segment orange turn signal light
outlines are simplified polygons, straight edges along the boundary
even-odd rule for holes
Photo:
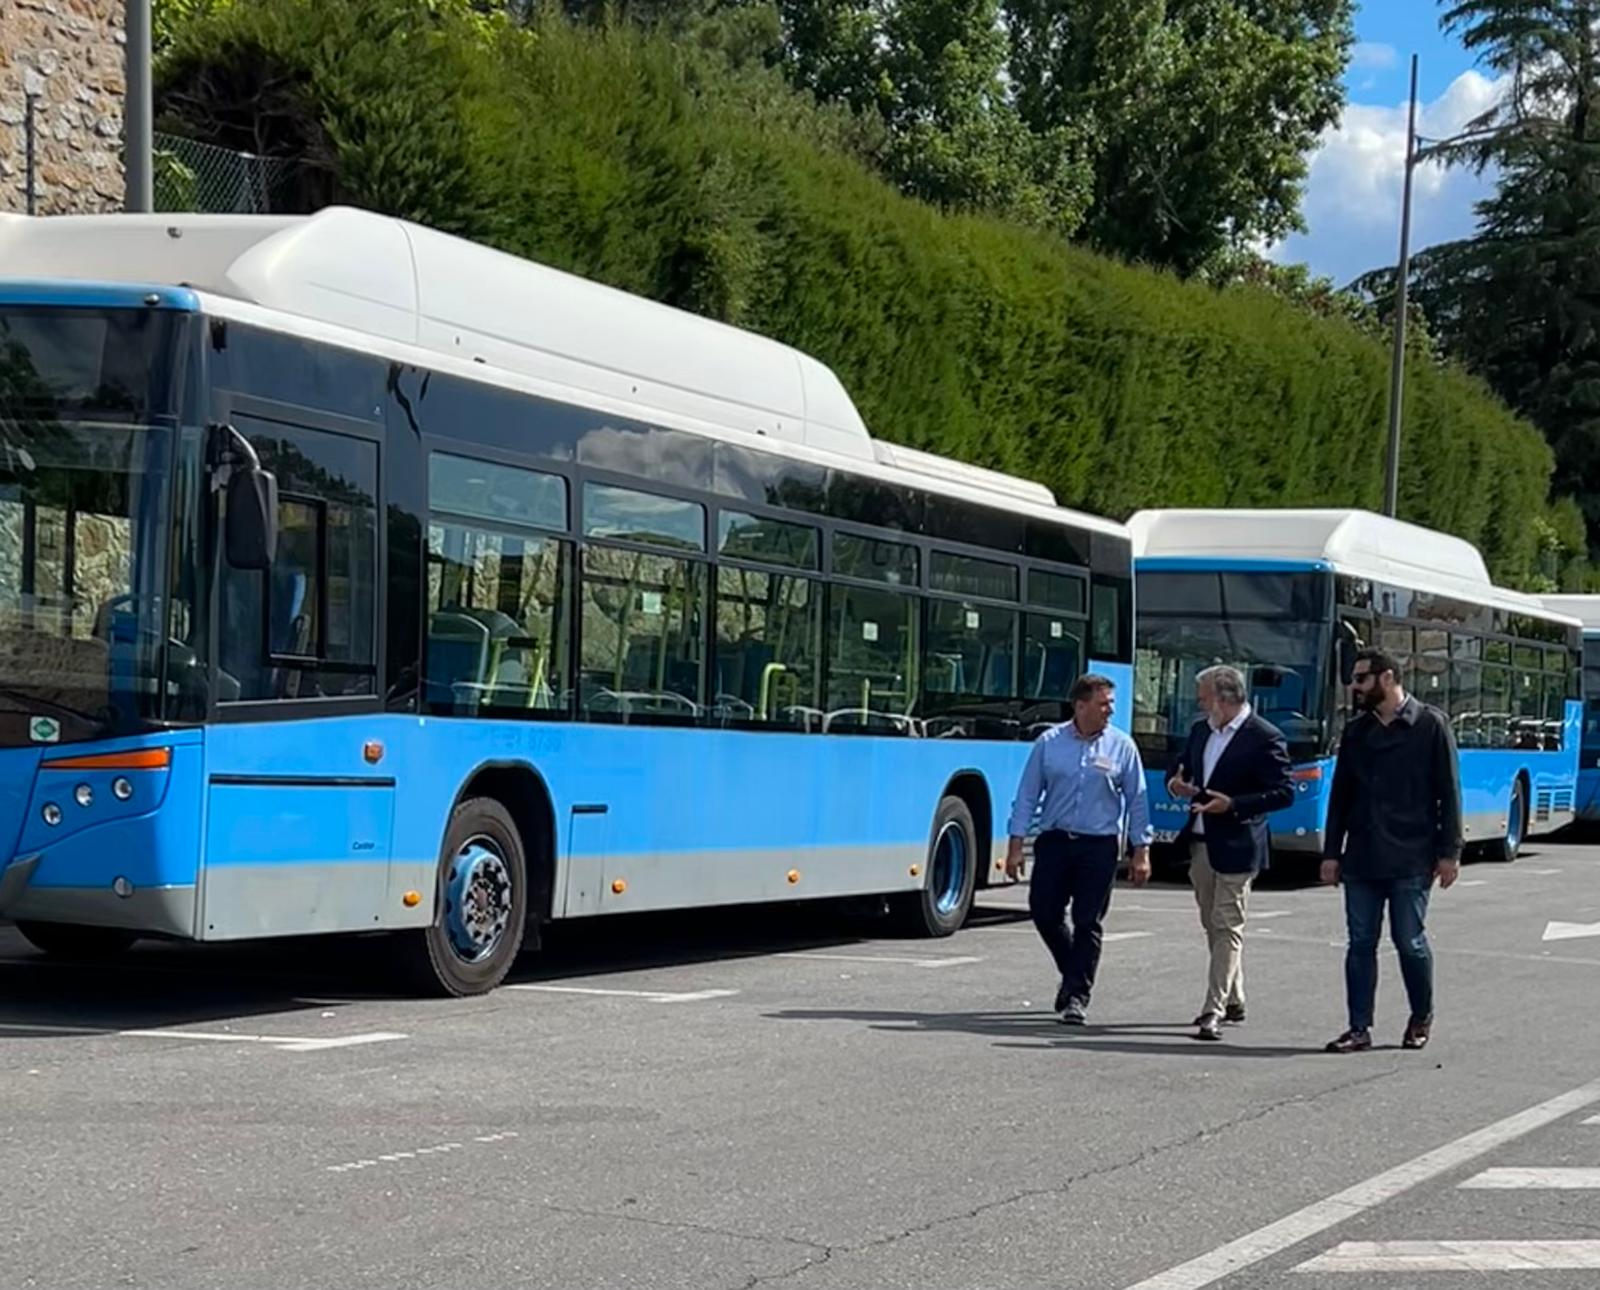
[[[172,758],[169,747],[130,750],[125,752],[90,755],[44,761],[41,765],[41,770],[149,770],[166,769],[170,767]]]

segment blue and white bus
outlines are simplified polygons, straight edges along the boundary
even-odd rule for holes
[[[1165,792],[1164,770],[1195,717],[1194,679],[1200,669],[1222,661],[1245,672],[1256,711],[1286,734],[1297,784],[1294,805],[1270,817],[1275,849],[1317,855],[1322,845],[1334,753],[1348,712],[1347,680],[1356,652],[1365,645],[1383,648],[1401,663],[1409,690],[1449,714],[1459,747],[1465,833],[1469,843],[1503,860],[1514,859],[1526,836],[1555,830],[1574,817],[1581,705],[1578,701],[1580,626],[1576,619],[1552,611],[1536,598],[1495,587],[1476,548],[1460,539],[1369,513],[1349,510],[1169,510],[1140,512],[1130,520],[1136,554],[1137,644],[1134,732],[1146,759],[1157,839],[1169,841],[1182,824],[1184,807]]]
[[[882,895],[921,934],[952,933],[987,880],[1030,738],[1066,715],[1062,696],[1090,665],[1131,690],[1132,544],[1124,526],[1058,508],[1047,488],[872,439],[838,379],[821,363],[772,341],[386,217],[336,207],[310,217],[0,217],[0,914],[47,952],[114,953],[141,935],[216,941],[316,933],[387,932],[424,987],[462,994],[491,989],[550,919],[827,896]]]
[[[1600,595],[1548,595],[1540,597],[1549,610],[1578,619],[1583,626],[1582,667],[1582,684],[1583,710],[1578,773],[1577,818],[1587,823],[1600,822]]]

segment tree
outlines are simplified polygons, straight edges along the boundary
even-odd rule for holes
[[[1012,50],[1007,69],[1019,113],[1035,132],[1071,122],[1088,136],[1093,150],[1093,192],[1082,233],[1095,246],[1121,256],[1193,273],[1224,249],[1277,240],[1302,226],[1299,209],[1308,156],[1322,130],[1337,121],[1344,101],[1340,80],[1353,38],[1352,0],[1004,0]]]
[[[1464,139],[1439,151],[1446,159],[1498,170],[1495,195],[1479,205],[1477,233],[1469,241],[1437,249],[1421,267],[1436,327],[1447,350],[1478,372],[1506,401],[1539,425],[1556,453],[1556,492],[1576,496],[1587,521],[1590,548],[1600,547],[1600,116],[1600,2],[1592,0],[1445,0],[1444,26],[1460,34],[1466,47],[1509,80],[1507,94],[1472,126]]]

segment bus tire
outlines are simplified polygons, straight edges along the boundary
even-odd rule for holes
[[[138,938],[136,933],[127,929],[43,922],[22,921],[17,924],[17,929],[33,946],[51,957],[91,961],[113,958],[127,951]]]
[[[890,903],[900,928],[909,935],[932,938],[951,936],[965,923],[973,902],[980,846],[970,808],[962,798],[950,794],[941,800],[936,812],[923,871],[923,885],[918,891],[898,893]]]
[[[524,842],[507,808],[491,797],[469,798],[456,806],[447,826],[438,869],[434,922],[427,928],[401,934],[403,964],[416,987],[424,993],[461,997],[485,993],[496,987],[508,973],[521,947],[526,919],[528,890]]]
[[[1508,809],[1506,835],[1488,843],[1489,858],[1499,862],[1508,863],[1516,859],[1526,835],[1528,822],[1528,808],[1523,781],[1519,778],[1513,782],[1510,805]]]

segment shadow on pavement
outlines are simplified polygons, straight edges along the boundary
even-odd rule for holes
[[[1032,1049],[1048,1048],[1089,1053],[1126,1053],[1157,1056],[1239,1058],[1281,1058],[1323,1053],[1321,1047],[1253,1045],[1236,1041],[1242,1032],[1230,1030],[1223,1042],[1205,1042],[1194,1039],[1194,1029],[1190,1022],[1110,1024],[1091,1024],[1081,1027],[1065,1027],[1047,1008],[1009,1012],[915,1012],[911,1011],[788,1009],[765,1014],[769,1019],[806,1022],[845,1021],[893,1033],[961,1033],[1000,1040],[996,1047]]]

